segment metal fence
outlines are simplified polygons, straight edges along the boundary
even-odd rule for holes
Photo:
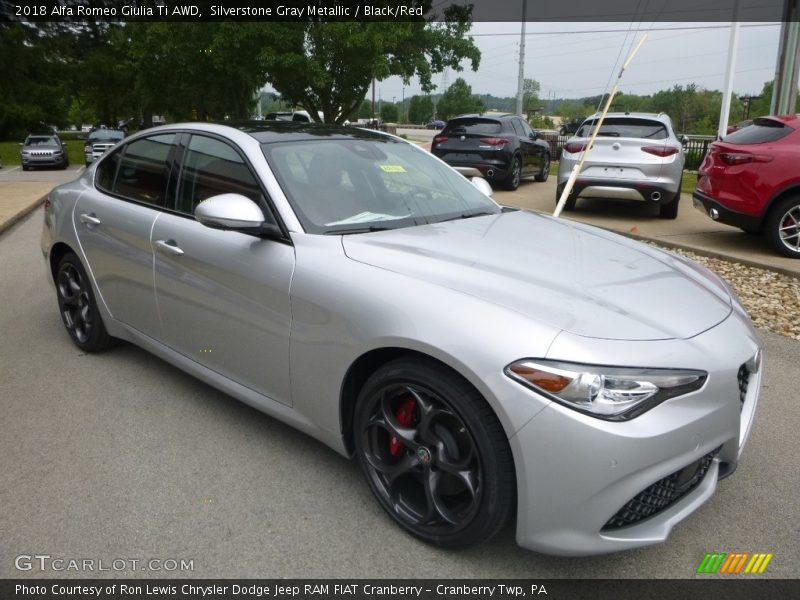
[[[688,140],[683,146],[685,155],[685,169],[690,170],[697,170],[701,163],[708,149],[709,144],[716,139],[712,136],[687,136]],[[564,145],[572,136],[563,136],[556,133],[541,132],[540,137],[550,145],[551,157],[555,160],[560,158],[561,151]]]

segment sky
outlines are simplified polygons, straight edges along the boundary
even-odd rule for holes
[[[621,80],[621,90],[627,93],[650,94],[677,84],[685,85],[693,82],[704,88],[722,90],[730,36],[730,23],[682,23],[645,24],[617,23],[527,23],[525,77],[536,79],[541,85],[540,98],[577,98],[601,94],[610,90],[622,64],[635,43],[649,31],[647,39]],[[479,71],[473,72],[465,62],[462,72],[450,70],[448,76],[449,83],[462,76],[472,87],[473,93],[515,97],[517,87],[520,23],[482,23],[474,23],[471,33],[482,55]],[[744,23],[740,25],[733,91],[739,94],[758,94],[766,81],[774,79],[780,32],[780,23]],[[405,87],[399,78],[394,77],[378,83],[375,96],[388,101],[399,101],[421,92],[418,81],[413,80]],[[438,92],[442,92],[443,74],[433,76]]]

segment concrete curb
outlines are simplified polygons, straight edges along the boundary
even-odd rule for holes
[[[31,213],[38,207],[42,205],[47,196],[45,195],[24,207],[7,219],[0,221],[0,235]]]

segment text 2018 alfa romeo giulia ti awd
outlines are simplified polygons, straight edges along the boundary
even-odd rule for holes
[[[470,181],[427,152],[397,137],[366,131],[291,125],[246,129],[207,124],[182,124],[143,131],[121,142],[76,180],[52,190],[46,203],[42,248],[64,324],[75,345],[88,352],[103,350],[118,338],[132,342],[233,396],[317,438],[345,456],[355,456],[376,499],[396,523],[425,542],[457,548],[487,540],[513,518],[519,545],[542,552],[573,555],[610,552],[659,542],[713,494],[719,479],[734,472],[755,414],[761,378],[760,343],[742,306],[726,283],[710,271],[676,255],[577,223],[499,206],[484,193],[484,180]]]

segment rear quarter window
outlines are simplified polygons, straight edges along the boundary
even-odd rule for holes
[[[734,132],[724,137],[724,141],[735,144],[744,145],[758,144],[772,142],[781,139],[793,131],[793,129],[776,120],[770,119],[755,119],[753,124],[740,130]]]
[[[443,133],[449,133],[480,134],[480,135],[501,133],[501,125],[498,121],[482,119],[464,119],[462,120],[452,121],[447,124]]]

